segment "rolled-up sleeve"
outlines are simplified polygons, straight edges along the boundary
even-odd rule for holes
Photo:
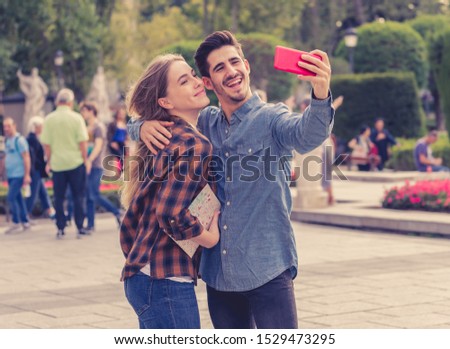
[[[132,141],[139,141],[140,139],[140,129],[143,123],[143,121],[133,118],[132,118],[128,121],[127,126],[129,136]]]
[[[285,105],[281,104],[277,105],[278,109],[277,114],[271,121],[272,134],[282,148],[293,149],[300,153],[306,153],[314,149],[322,144],[330,134],[334,123],[334,110],[331,104],[332,100],[331,96],[324,100],[311,99],[311,104],[302,115],[297,113],[291,113]]]
[[[173,162],[169,159],[169,173],[167,178],[162,184],[157,199],[156,217],[161,228],[168,234],[176,240],[185,240],[193,238],[201,234],[204,228],[195,216],[190,213],[189,207],[198,192],[206,185],[206,181],[203,175],[206,163],[203,159],[208,158],[208,151],[204,145],[200,144],[196,144],[195,146],[182,152],[179,156],[174,156]]]

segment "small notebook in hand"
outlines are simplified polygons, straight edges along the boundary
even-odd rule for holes
[[[220,203],[218,199],[212,190],[208,183],[197,196],[193,201],[189,207],[189,211],[193,216],[197,217],[198,221],[202,224],[205,229],[209,229],[214,215],[214,212],[220,210]],[[180,240],[178,241],[174,240],[183,250],[186,253],[192,258],[199,246],[199,244],[191,240]]]

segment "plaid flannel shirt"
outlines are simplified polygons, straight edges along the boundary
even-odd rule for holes
[[[208,182],[208,170],[212,152],[212,146],[207,139],[182,119],[177,118],[171,129],[172,136],[170,144],[162,151],[158,155],[149,157],[145,163],[144,177],[139,190],[130,205],[123,220],[120,231],[120,244],[126,260],[122,273],[122,280],[130,277],[139,271],[143,267],[150,263],[150,272],[151,276],[158,279],[170,277],[191,276],[196,282],[197,277],[201,247],[195,254],[192,259],[171,239],[186,240],[200,235],[203,229],[202,225],[188,210],[189,205]]]

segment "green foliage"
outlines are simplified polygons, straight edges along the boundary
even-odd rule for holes
[[[447,26],[444,30],[434,35],[431,43],[430,52],[431,69],[439,92],[444,113],[446,116],[446,124],[447,130],[450,130],[450,86],[449,82],[450,72],[450,26]]]
[[[387,163],[385,167],[393,169],[397,171],[415,171],[416,169],[414,161],[414,150],[417,139],[406,139],[398,138],[397,140],[400,145],[393,148],[391,157]],[[434,144],[431,147],[433,151],[433,156],[443,158],[443,164],[447,166],[450,165],[450,145],[449,140],[447,135],[441,134],[438,141]]]
[[[107,32],[96,13],[96,1],[92,0],[42,0],[38,1],[12,0],[1,0],[0,5],[0,27],[2,34],[0,41],[0,78],[4,79],[7,91],[18,91],[18,82],[16,76],[16,69],[21,68],[26,74],[34,67],[39,68],[41,77],[49,84],[55,76],[54,57],[56,51],[61,49],[64,53],[64,64],[63,69],[66,85],[74,90],[80,98],[86,92],[99,61],[103,40],[107,36]],[[106,8],[108,4],[107,0],[102,1],[98,0],[97,2]]]
[[[450,24],[450,17],[443,15],[422,15],[417,17],[412,20],[404,22],[409,25],[420,34],[423,39],[428,40],[436,33],[440,31],[448,25]]]
[[[362,124],[372,125],[376,117],[384,117],[386,126],[394,136],[416,137],[424,133],[424,114],[420,107],[416,82],[412,73],[403,72],[397,73],[338,75],[332,79],[331,88],[334,96],[344,95],[345,101],[338,111],[337,118],[334,127],[334,131],[338,137],[348,140],[357,134]]]
[[[250,64],[251,72],[251,85],[258,89],[266,91],[269,101],[280,101],[284,100],[290,96],[292,91],[293,85],[296,80],[295,75],[279,71],[273,68],[273,63],[275,48],[276,45],[288,46],[288,44],[278,39],[277,37],[260,33],[253,33],[251,34],[239,35],[238,38],[243,48],[244,55]]]
[[[92,78],[96,71],[97,66],[101,64],[101,40],[103,35],[106,35],[106,28],[102,26],[96,13],[95,5],[89,0],[54,0],[54,5],[56,9],[56,14],[55,25],[50,31],[49,36],[52,42],[53,51],[60,49],[64,52],[65,62],[63,68],[66,85],[74,90],[77,95],[82,98],[88,91]]]
[[[358,44],[354,52],[354,68],[356,73],[380,72],[401,71],[413,71],[419,86],[424,86],[426,82],[427,72],[427,53],[425,43],[418,33],[409,26],[405,24],[390,22],[384,23],[374,23],[366,24],[358,28]],[[347,49],[342,41],[336,52],[339,57],[347,57]]]

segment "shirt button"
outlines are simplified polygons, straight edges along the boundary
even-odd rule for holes
[[[223,228],[225,230],[227,230],[227,225],[224,225]]]
[[[229,130],[227,129],[226,128],[225,133],[228,134]]]
[[[175,220],[171,219],[173,220],[170,220],[171,225],[172,224],[175,223]]]
[[[226,179],[227,181],[231,181],[231,177],[227,177]]]
[[[231,205],[230,201],[227,201],[226,205],[229,206]]]
[[[227,251],[225,250],[224,249],[222,253],[225,255],[227,254]]]
[[[252,149],[250,147],[248,150],[248,153],[251,153],[252,151]]]
[[[228,151],[227,153],[226,151],[225,156],[228,157],[229,155]]]

